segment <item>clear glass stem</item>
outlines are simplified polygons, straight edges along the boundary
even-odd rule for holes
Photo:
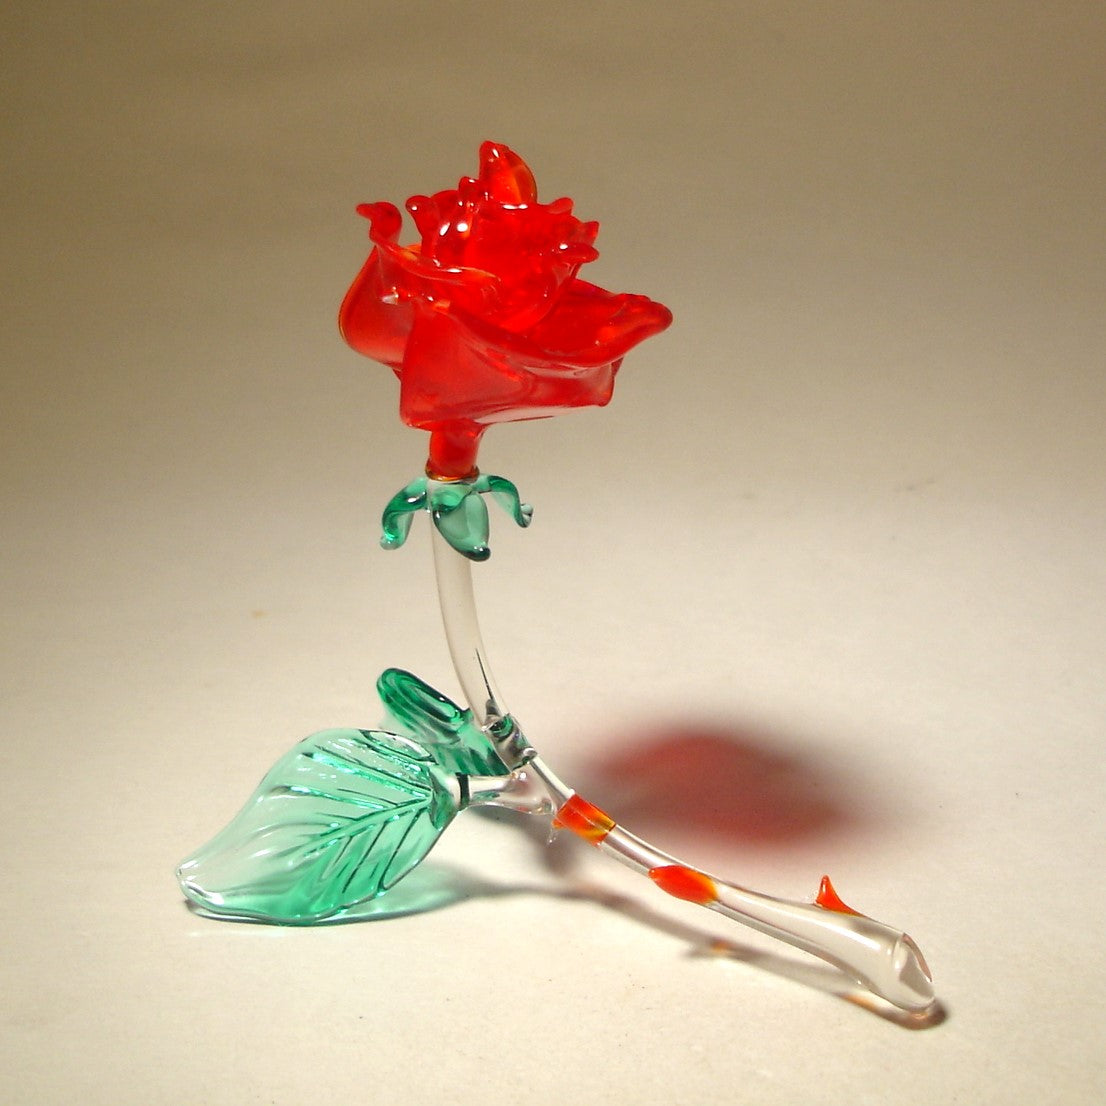
[[[456,674],[477,726],[486,731],[502,724],[509,716],[490,669],[477,618],[470,561],[450,547],[437,529],[433,527],[432,536],[435,571],[439,600],[448,647]]]
[[[452,549],[435,528],[431,528],[439,599],[448,646],[458,679],[475,721],[493,740],[512,775],[503,778],[471,780],[473,802],[536,813],[555,812],[554,827],[568,829],[616,860],[645,875],[669,895],[699,904],[830,962],[892,1004],[912,1012],[922,1012],[933,1006],[934,992],[926,962],[912,939],[901,931],[850,910],[835,898],[806,903],[779,899],[723,881],[687,865],[627,831],[561,781],[530,744],[507,709],[490,668],[477,617],[470,561]]]

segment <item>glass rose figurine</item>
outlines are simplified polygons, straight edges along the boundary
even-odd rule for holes
[[[504,704],[479,631],[470,565],[489,556],[488,493],[522,526],[532,515],[509,479],[480,473],[476,454],[488,426],[609,403],[621,361],[635,345],[670,326],[671,312],[644,296],[606,291],[579,278],[579,268],[596,257],[597,223],[577,220],[568,198],[540,204],[534,178],[523,159],[503,145],[485,142],[476,178],[462,177],[456,188],[407,200],[420,241],[401,246],[402,216],[390,202],[362,205],[374,248],[340,307],[340,330],[352,348],[390,367],[400,380],[400,414],[406,424],[430,432],[427,471],[400,490],[383,510],[383,546],[402,546],[417,512],[430,514],[437,586],[447,641],[466,705],[460,706],[409,672],[389,668],[377,681],[387,729],[328,729],[305,739],[275,764],[236,819],[177,869],[181,888],[198,911],[220,917],[302,925],[389,912],[388,901],[458,813],[473,805],[498,805],[544,818],[643,874],[665,893],[709,908],[822,958],[894,1006],[923,1016],[935,1006],[932,982],[922,954],[909,935],[846,907],[825,876],[813,902],[793,902],[758,893],[691,867],[633,834],[558,778]]]

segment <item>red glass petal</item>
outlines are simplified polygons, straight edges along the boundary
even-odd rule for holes
[[[431,471],[453,477],[469,474],[483,428],[495,422],[542,417],[568,408],[609,402],[620,361],[634,345],[671,324],[669,310],[643,296],[611,293],[577,278],[578,267],[595,259],[598,223],[577,220],[567,197],[539,205],[535,181],[525,162],[506,146],[488,142],[481,147],[479,175],[430,196],[413,196],[407,203],[421,240],[413,246],[399,245],[402,217],[392,203],[366,204],[357,209],[371,221],[370,236],[377,246],[347,294],[338,317],[342,334],[355,349],[392,367],[401,377],[401,415],[407,423],[432,431]]]
[[[339,329],[346,342],[359,353],[397,369],[401,365],[413,319],[411,307],[400,299],[395,288],[388,285],[382,278],[381,254],[378,250],[373,252],[346,294],[339,312]]]
[[[402,217],[395,205],[385,201],[362,204],[357,207],[357,213],[370,221],[370,237],[374,243],[388,243],[397,241],[402,224]]]
[[[485,184],[492,199],[505,204],[528,204],[537,202],[537,186],[531,171],[524,160],[507,147],[488,141],[480,146],[480,181]]]
[[[477,339],[489,345],[503,345],[510,348],[518,359],[538,372],[595,367],[621,359],[633,346],[670,326],[672,316],[668,309],[644,296],[612,293],[576,278],[563,287],[552,311],[523,334],[505,334],[481,318],[464,316],[464,324]]]
[[[422,241],[422,253],[429,257],[435,256],[436,240],[443,221],[442,207],[437,197],[411,196],[405,206],[411,215]]]
[[[483,425],[548,416],[577,406],[604,406],[611,398],[618,360],[582,368],[551,361],[547,355],[520,353],[515,347],[514,334],[477,331],[461,322],[455,314],[417,308],[401,371],[401,415],[407,424],[431,430],[451,422],[468,421]]]

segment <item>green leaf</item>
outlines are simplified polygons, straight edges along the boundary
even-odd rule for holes
[[[245,807],[230,824],[177,870],[187,897],[211,913],[290,924],[307,924],[340,914],[343,910],[387,891],[422,860],[458,811],[459,793],[453,779],[423,748],[409,739],[380,731],[333,729],[308,737],[274,765]]]
[[[464,709],[408,671],[392,668],[382,673],[377,683],[377,691],[398,728],[416,740],[445,772],[472,775],[501,775],[508,771],[490,739],[472,723],[472,710]]]

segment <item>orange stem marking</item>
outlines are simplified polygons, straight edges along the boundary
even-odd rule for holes
[[[670,865],[652,868],[648,874],[658,887],[674,897],[704,905],[714,902],[717,898],[717,889],[713,880],[704,873],[681,865]]]
[[[603,811],[578,795],[573,794],[557,812],[553,820],[554,829],[566,828],[594,846],[598,846],[617,824]]]

